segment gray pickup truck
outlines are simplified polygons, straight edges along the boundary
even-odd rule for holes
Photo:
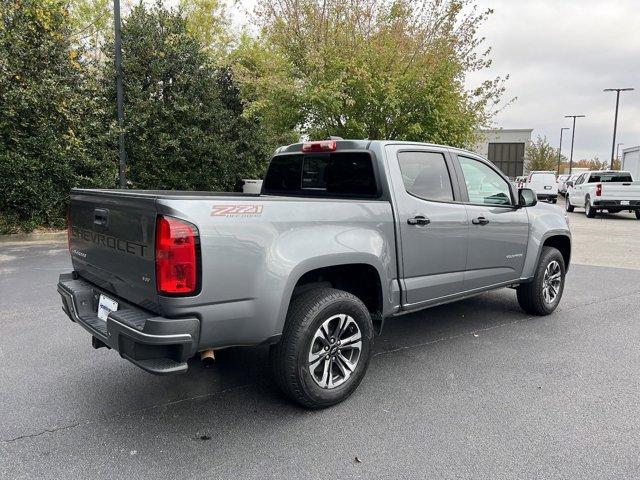
[[[73,189],[68,217],[69,247],[74,271],[60,275],[58,288],[66,314],[91,334],[94,347],[108,347],[146,371],[157,374],[186,372],[188,360],[203,351],[234,346],[268,344],[275,380],[287,395],[304,406],[316,408],[332,405],[350,396],[364,377],[372,352],[374,335],[381,332],[384,320],[404,313],[446,303],[502,287],[515,287],[520,305],[527,312],[538,315],[550,314],[560,302],[571,252],[571,236],[564,213],[557,206],[538,204],[533,190],[516,188],[489,162],[473,153],[449,147],[398,141],[330,140],[295,144],[279,148],[272,158],[259,195],[199,192]]]

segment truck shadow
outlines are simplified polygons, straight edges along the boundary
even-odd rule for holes
[[[514,290],[503,290],[486,293],[466,300],[392,318],[386,321],[381,335],[376,336],[373,357],[380,356],[392,351],[421,346],[427,349],[429,344],[492,328],[526,319],[527,315],[521,311],[517,303]],[[178,389],[184,392],[196,390],[197,395],[209,395],[214,396],[230,389],[241,388],[251,385],[263,387],[266,394],[273,400],[283,401],[283,397],[273,383],[269,366],[268,347],[241,347],[225,349],[217,352],[215,365],[206,368],[197,358],[190,360],[188,374],[162,379],[166,389]],[[207,393],[202,391],[202,385],[208,385]],[[371,365],[370,370],[378,367]]]

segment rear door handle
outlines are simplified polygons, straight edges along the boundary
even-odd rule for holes
[[[407,218],[407,223],[410,225],[426,225],[430,224],[430,220],[428,218],[419,215],[412,218]]]
[[[485,225],[491,222],[484,217],[479,217],[477,218],[472,219],[472,223],[476,225]]]

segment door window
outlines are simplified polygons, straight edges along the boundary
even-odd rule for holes
[[[510,205],[512,204],[509,184],[496,172],[492,168],[477,160],[460,156],[458,158],[462,169],[468,193],[470,203],[475,204],[500,205]]]
[[[434,152],[407,151],[398,153],[398,160],[404,185],[407,192],[422,199],[429,200],[450,202],[454,200],[453,191],[450,177],[446,162],[443,154]]]

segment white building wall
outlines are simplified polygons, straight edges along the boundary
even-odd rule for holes
[[[621,161],[621,169],[627,171],[631,173],[634,181],[640,181],[640,146],[635,146],[637,147],[632,147],[623,149]]]
[[[480,133],[480,139],[473,149],[474,152],[486,158],[488,155],[488,148],[489,143],[525,143],[525,149],[529,146],[533,129],[492,129],[488,130],[482,130]]]

